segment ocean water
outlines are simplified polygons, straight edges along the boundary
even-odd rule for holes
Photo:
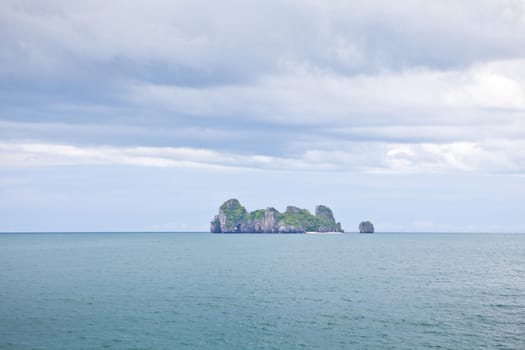
[[[92,233],[84,234],[0,234],[0,349],[393,349],[525,349],[525,234],[469,234],[279,235],[238,235],[135,233],[131,234]]]

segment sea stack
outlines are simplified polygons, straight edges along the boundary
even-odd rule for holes
[[[374,225],[369,221],[364,221],[359,224],[359,232],[362,233],[374,233]]]

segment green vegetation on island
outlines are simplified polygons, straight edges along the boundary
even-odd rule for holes
[[[281,213],[276,209],[271,207],[248,212],[240,203],[237,199],[230,199],[222,204],[219,208],[219,214],[214,217],[210,224],[210,231],[214,233],[293,233],[316,232],[344,232],[340,223],[336,222],[331,209],[323,205],[316,206],[315,216],[307,210],[292,206],[288,206],[285,212]]]

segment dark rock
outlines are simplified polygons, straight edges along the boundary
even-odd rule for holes
[[[221,233],[221,227],[219,217],[219,215],[216,215],[210,224],[210,232],[215,233]]]
[[[364,221],[359,224],[359,229],[360,233],[374,233],[374,225],[369,221]]]
[[[286,211],[285,209],[285,214],[299,214],[301,213],[301,209],[297,207],[293,206],[287,206]]]
[[[315,215],[319,217],[323,218],[331,222],[335,223],[335,219],[331,209],[329,207],[322,205],[318,205],[317,207],[316,205]]]
[[[336,223],[332,210],[328,207],[323,205],[316,206],[315,215],[319,219],[321,223],[318,229],[318,232],[344,232],[339,222]]]

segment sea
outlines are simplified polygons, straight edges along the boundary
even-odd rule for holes
[[[381,233],[370,234],[312,235],[173,233],[18,233],[0,235],[0,349],[385,349],[525,349],[525,234]]]

